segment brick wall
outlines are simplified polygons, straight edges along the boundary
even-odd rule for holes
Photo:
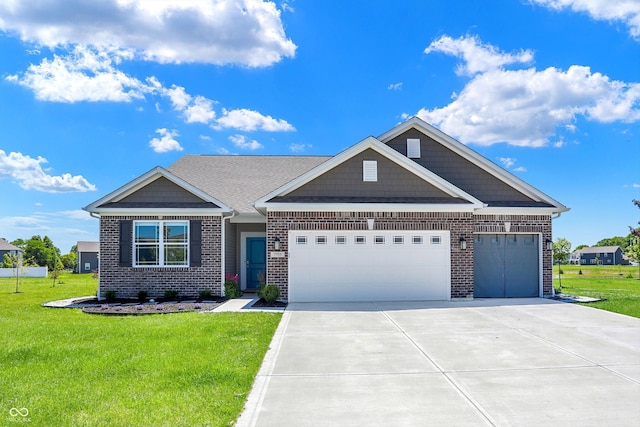
[[[288,230],[367,230],[367,218],[375,218],[375,230],[450,230],[451,243],[451,299],[460,299],[473,298],[474,267],[473,262],[473,233],[505,233],[505,221],[511,222],[510,233],[541,233],[541,239],[543,262],[543,292],[546,297],[552,294],[552,253],[546,249],[544,242],[551,237],[551,217],[547,215],[475,215],[468,213],[424,212],[269,212],[267,224],[267,249],[268,253],[274,250],[273,246],[274,238],[279,237],[282,251],[288,252]],[[283,298],[288,298],[288,258],[273,258],[267,257],[267,282],[279,286]],[[467,246],[466,250],[460,249],[460,236],[465,236]]]
[[[449,230],[451,238],[451,255],[452,259],[451,278],[451,298],[473,298],[473,257],[472,244],[473,218],[472,213],[420,212],[269,212],[267,224],[267,249],[268,253],[274,250],[273,246],[274,238],[279,237],[281,244],[281,251],[288,251],[288,230],[367,230],[367,218],[375,218],[375,230]],[[267,257],[267,283],[279,285],[282,298],[288,298],[288,258],[273,258]],[[466,250],[460,250],[459,240],[461,236],[465,236],[468,245]]]
[[[202,220],[202,260],[201,267],[153,268],[120,267],[118,251],[119,245],[119,220],[159,220],[158,216],[102,216],[100,220],[100,296],[104,297],[105,290],[115,290],[118,297],[136,297],[138,291],[143,290],[148,292],[149,297],[162,297],[165,290],[172,289],[179,290],[181,296],[193,297],[198,295],[198,291],[205,289],[211,289],[213,295],[221,295],[221,216],[163,216],[161,220],[190,220],[195,219]]]

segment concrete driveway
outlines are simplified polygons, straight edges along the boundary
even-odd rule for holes
[[[238,426],[365,426],[482,425],[511,426],[571,425],[582,426],[640,426],[640,319],[580,306],[541,299],[493,299],[462,302],[346,303],[290,304],[284,315],[257,378],[244,411],[238,421]]]

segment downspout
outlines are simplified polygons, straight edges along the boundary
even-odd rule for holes
[[[225,295],[225,290],[224,286],[226,274],[226,236],[225,238],[226,233],[225,220],[229,220],[237,214],[237,210],[232,210],[231,216],[222,216],[221,233],[221,296],[224,297]]]
[[[553,253],[552,255],[552,298],[555,298],[555,289],[553,285]],[[552,213],[551,219],[553,220],[558,218],[561,216],[562,212],[556,212],[555,215],[555,217]]]

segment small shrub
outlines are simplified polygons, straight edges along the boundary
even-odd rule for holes
[[[111,301],[115,300],[117,293],[117,291],[113,290],[106,290],[105,293],[105,297],[107,301]]]
[[[140,290],[137,294],[137,298],[139,302],[145,302],[148,296],[148,292],[144,290]]]
[[[209,299],[212,297],[212,293],[210,289],[203,289],[198,292],[200,300],[201,299]]]
[[[230,280],[225,280],[225,296],[230,299],[237,298],[243,295],[242,294],[242,293],[237,283],[237,282]]]
[[[179,295],[179,291],[174,289],[169,289],[164,291],[164,298],[167,299],[177,299]]]
[[[280,296],[280,292],[279,287],[275,285],[270,284],[262,287],[259,292],[259,297],[263,299],[266,302],[270,304],[274,303]]]

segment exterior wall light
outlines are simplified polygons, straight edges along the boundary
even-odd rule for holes
[[[466,238],[463,236],[462,235],[459,239],[460,247],[462,250],[466,250],[467,246]]]
[[[274,242],[274,248],[276,251],[280,250],[280,241],[279,237],[275,237]]]
[[[546,239],[545,244],[546,242],[546,249],[551,251],[552,249],[553,251],[553,241],[550,239]]]

